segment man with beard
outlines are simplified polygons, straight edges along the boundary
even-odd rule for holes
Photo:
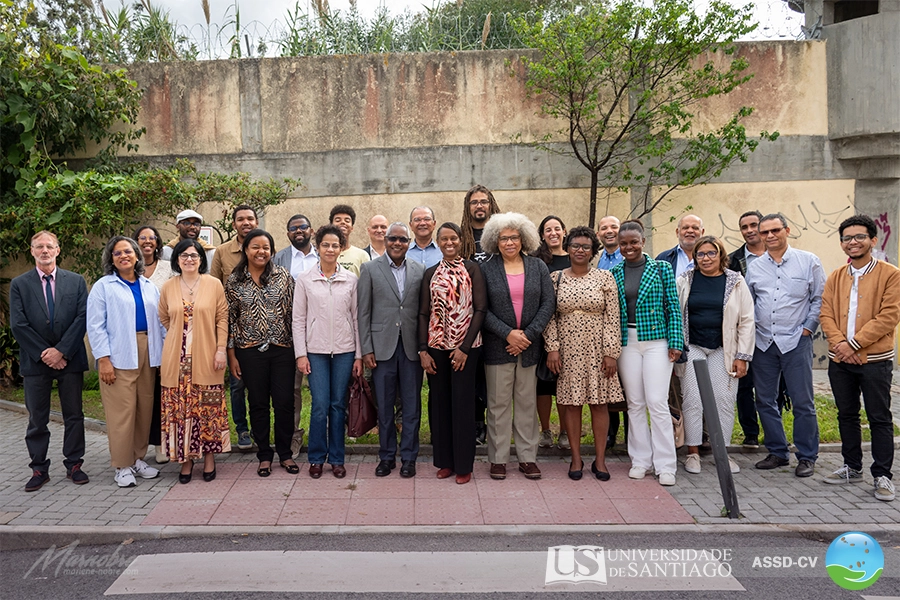
[[[433,239],[433,234],[436,224],[433,210],[426,206],[418,206],[411,211],[409,224],[414,236],[414,243],[410,245],[407,255],[409,259],[424,265],[426,269],[439,263],[442,258],[442,253]]]
[[[287,226],[287,235],[291,245],[277,252],[273,259],[274,264],[281,266],[288,270],[295,280],[302,273],[316,266],[318,262],[317,252],[310,242],[315,233],[306,215],[296,214],[289,219]],[[300,425],[300,418],[302,406],[302,397],[301,393],[303,375],[299,370],[295,370],[294,395],[294,422],[295,426],[291,443],[292,457],[296,460],[301,452],[304,432]]]
[[[208,265],[212,263],[217,248],[208,244],[199,237],[200,228],[203,220],[202,215],[193,210],[188,209],[180,212],[176,217],[176,221],[175,226],[179,234],[178,237],[172,240],[163,248],[162,255],[162,259],[167,261],[171,259],[172,252],[177,243],[185,239],[194,239],[198,241],[205,252],[206,252]]]
[[[367,226],[367,234],[371,243],[363,249],[369,256],[372,261],[385,253],[385,237],[388,227],[388,219],[382,215],[374,215],[369,220]]]
[[[330,210],[329,222],[341,229],[347,241],[347,245],[342,251],[338,258],[338,263],[358,277],[360,273],[360,266],[364,263],[370,260],[369,254],[361,248],[351,245],[349,240],[354,227],[356,216],[355,210],[351,207],[347,205],[337,205]]]

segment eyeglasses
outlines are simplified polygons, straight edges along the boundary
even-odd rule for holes
[[[587,244],[569,243],[568,248],[576,251],[580,250],[587,251],[592,251],[592,244]]]
[[[843,243],[848,243],[854,240],[858,242],[863,242],[871,237],[866,233],[859,233],[861,234],[849,235],[845,235],[840,237],[840,241]]]
[[[394,243],[398,242],[403,243],[408,243],[410,240],[410,238],[403,236],[386,236],[386,240],[389,242]]]
[[[197,221],[181,221],[178,225],[186,227],[198,228],[201,226],[201,222]]]
[[[413,224],[414,223],[427,223],[432,221],[433,219],[430,217],[417,217],[412,219]]]
[[[482,199],[484,200],[478,199],[480,200],[470,200],[469,205],[474,207],[475,206],[489,206],[491,202],[487,199]]]
[[[118,258],[124,255],[125,256],[129,256],[134,254],[134,251],[131,249],[127,249],[125,250],[112,252],[112,256],[116,258]]]
[[[183,253],[179,255],[179,259],[194,261],[199,259],[200,255],[196,253]]]
[[[298,231],[296,230],[304,231],[309,230],[311,226],[308,224],[302,224],[298,225],[288,226],[287,230],[292,233]]]
[[[715,259],[718,255],[718,250],[711,250],[713,251],[701,252],[696,252],[696,259],[700,260],[706,258]]]
[[[518,235],[514,235],[512,236],[502,236],[498,238],[499,243],[516,242],[516,243],[520,241],[520,236]]]
[[[785,227],[778,227],[780,228],[775,228],[767,230],[759,230],[759,234],[764,237],[766,237],[771,234],[775,234],[776,235],[785,229],[783,228]]]
[[[159,238],[153,235],[149,236],[143,236],[143,235],[138,237],[138,241],[140,242],[155,241]]]

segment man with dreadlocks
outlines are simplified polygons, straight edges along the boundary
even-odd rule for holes
[[[461,224],[462,234],[460,256],[481,263],[491,258],[488,254],[482,251],[480,242],[485,225],[492,215],[500,213],[500,209],[490,189],[478,183],[466,193]],[[479,360],[476,371],[476,395],[475,404],[476,444],[485,445],[486,435],[485,413],[486,409],[486,381],[483,361]]]

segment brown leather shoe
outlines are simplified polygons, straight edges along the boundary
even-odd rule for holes
[[[333,465],[332,468],[333,475],[337,478],[344,478],[346,475],[346,470],[344,465]]]
[[[541,472],[536,463],[532,462],[527,463],[519,463],[519,471],[525,474],[525,477],[529,479],[541,479]]]
[[[491,463],[490,468],[490,478],[497,480],[502,480],[506,478],[506,464],[501,464]]]
[[[449,478],[452,474],[453,476],[453,470],[448,468],[441,468],[437,473],[437,477],[438,479],[442,479]]]
[[[309,470],[309,474],[311,478],[317,479],[321,477],[323,470],[323,464],[310,464]]]
[[[473,474],[469,473],[468,474],[462,475],[457,474],[456,477],[456,483],[459,484],[464,484],[468,483],[471,479]]]

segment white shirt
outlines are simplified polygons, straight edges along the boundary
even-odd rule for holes
[[[300,274],[307,271],[314,266],[318,264],[318,257],[314,247],[311,244],[309,254],[305,254],[292,245],[291,248],[291,256],[292,256],[290,272],[295,281]]]
[[[861,269],[856,269],[852,264],[848,265],[850,274],[853,278],[849,301],[847,332],[847,339],[852,340],[855,336],[858,305],[858,287],[860,278],[871,270],[878,261],[873,257],[871,261]]]

